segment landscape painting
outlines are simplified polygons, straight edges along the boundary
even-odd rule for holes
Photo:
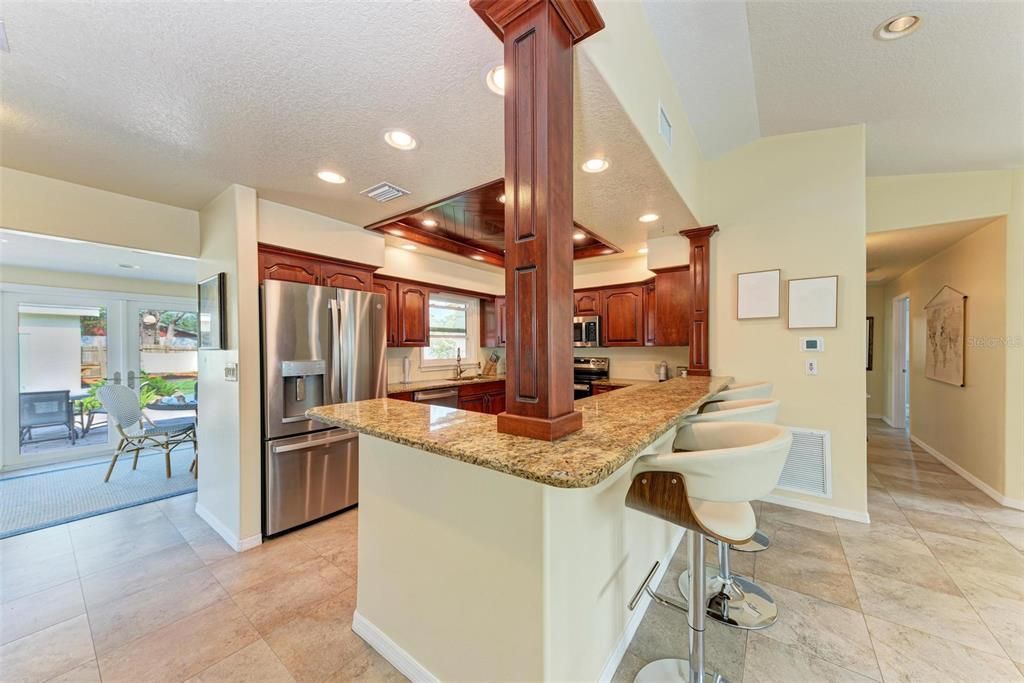
[[[926,378],[963,387],[964,381],[965,306],[967,297],[960,292],[948,286],[944,286],[925,307],[926,319]]]

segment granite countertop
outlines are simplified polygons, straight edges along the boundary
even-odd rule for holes
[[[492,376],[479,376],[472,379],[456,380],[449,378],[430,380],[423,380],[406,383],[392,383],[387,385],[387,394],[391,394],[421,391],[433,389],[437,389],[474,384],[485,383],[505,380],[506,375],[494,375]]]
[[[553,443],[498,433],[496,427],[496,416],[431,405],[391,399],[378,399],[319,407],[306,412],[310,418],[529,480],[560,488],[586,488],[598,484],[628,462],[687,415],[693,414],[704,401],[725,387],[732,379],[727,377],[688,377],[650,384],[639,384],[577,401],[575,408],[583,413],[584,428]]]
[[[610,379],[598,380],[592,380],[591,385],[618,387],[627,387],[637,385],[649,385],[661,383],[660,381],[655,379],[630,379],[608,378]]]

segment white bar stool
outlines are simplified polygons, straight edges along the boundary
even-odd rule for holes
[[[740,400],[762,398],[770,398],[773,390],[773,384],[769,382],[749,382],[730,385],[713,397],[712,401]]]
[[[707,615],[715,620],[730,626],[747,630],[758,630],[772,625],[777,619],[778,607],[768,593],[751,579],[731,572],[728,543],[719,540],[717,544],[719,563],[717,574],[706,578]],[[747,399],[716,402],[703,405],[699,414],[687,417],[688,423],[709,422],[754,422],[772,424],[776,422],[780,401],[770,399]],[[689,451],[686,434],[682,432],[674,444],[674,450],[681,452]],[[690,569],[679,577],[678,587],[683,596],[687,594]]]
[[[787,428],[764,423],[731,422],[684,424],[676,438],[690,448],[684,453],[655,454],[639,457],[632,469],[632,482],[625,501],[627,506],[686,528],[690,577],[687,594],[689,604],[705,604],[704,545],[706,537],[728,543],[743,543],[756,531],[756,519],[749,502],[765,495],[774,488],[785,462],[792,438]],[[723,682],[723,677],[705,671],[704,648],[705,610],[687,610],[689,659],[662,659],[647,664],[634,679],[639,683],[659,681]],[[652,592],[648,585],[657,568],[656,563],[629,605],[633,608],[644,590],[662,604],[675,606],[674,602]]]

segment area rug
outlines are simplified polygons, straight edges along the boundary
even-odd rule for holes
[[[0,480],[0,539],[149,502],[196,491],[198,486],[189,469],[193,456],[191,448],[183,447],[171,453],[172,477],[166,479],[163,451],[141,454],[137,470],[131,470],[131,455],[121,455],[108,484],[102,481],[110,461],[61,469],[10,476]]]

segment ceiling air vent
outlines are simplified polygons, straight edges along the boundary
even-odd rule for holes
[[[383,182],[363,190],[360,194],[365,195],[381,203],[385,203],[390,201],[410,194],[410,192],[388,182]]]

